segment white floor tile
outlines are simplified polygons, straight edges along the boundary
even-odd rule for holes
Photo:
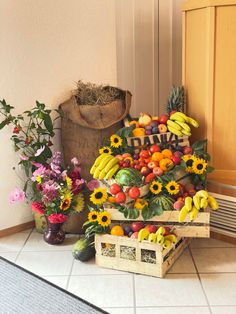
[[[66,235],[66,237],[63,243],[59,245],[51,245],[45,242],[43,238],[43,234],[38,233],[36,232],[32,232],[27,242],[22,251],[53,251],[66,250],[71,251],[74,245],[78,239],[80,235]]]
[[[192,258],[188,249],[186,249],[173,265],[169,271],[167,272],[170,273],[196,273],[196,269],[193,262]]]
[[[144,308],[136,308],[136,314],[179,314],[210,314],[210,311],[208,307],[146,307]]]
[[[222,307],[218,306],[219,307],[212,306],[214,307],[211,307],[212,314],[236,314],[236,307],[232,306],[220,306]]]
[[[12,262],[15,262],[16,258],[18,254],[18,252],[9,252],[1,253],[0,251],[0,256],[1,256],[6,259]]]
[[[132,275],[103,275],[99,276],[93,275],[95,276],[71,276],[68,289],[69,291],[94,304],[100,307],[132,307],[134,303],[133,296],[133,279]]]
[[[232,274],[200,274],[201,280],[206,294],[209,301],[210,305],[232,305],[236,306],[236,272],[235,274],[231,273]]]
[[[52,283],[64,289],[66,289],[66,287],[68,279],[69,276],[45,276],[41,277]]]
[[[236,272],[236,248],[213,248],[209,249],[205,248],[200,249],[192,249],[192,253],[198,270],[198,272],[213,272],[211,273],[220,272]]]
[[[46,252],[21,252],[16,262],[17,264],[26,269],[41,276],[60,275],[69,275],[71,268],[73,260],[72,253],[69,251],[50,251]]]
[[[30,232],[30,231],[26,232],[21,232],[8,236],[0,238],[0,252],[6,252],[19,251],[23,246]]]
[[[104,310],[110,314],[134,314],[135,312],[134,313],[134,308],[103,308],[103,310]]]
[[[195,248],[215,248],[219,247],[223,248],[230,247],[235,247],[236,249],[236,245],[226,242],[211,238],[196,238],[191,241],[190,247]]]
[[[193,274],[169,274],[163,279],[139,275],[135,275],[136,306],[140,307],[145,306],[150,306],[148,307],[157,306],[203,306],[207,305],[207,303],[204,295],[197,275]]]
[[[95,261],[94,259],[87,262],[80,262],[79,260],[75,260],[73,265],[72,274],[73,275],[93,275],[112,274],[128,274],[125,272],[119,271],[111,269],[105,268],[100,267],[96,265]]]

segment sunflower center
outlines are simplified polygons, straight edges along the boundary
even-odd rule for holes
[[[108,149],[104,149],[104,153],[109,153],[109,150]]]
[[[103,197],[103,193],[101,192],[97,192],[95,195],[96,200],[97,199],[101,199]]]
[[[158,188],[159,188],[157,184],[154,184],[153,187],[154,190],[158,190]]]
[[[93,214],[92,217],[93,220],[96,220],[97,219],[97,215]]]
[[[119,141],[119,139],[118,138],[114,138],[114,143],[118,143]]]
[[[186,164],[188,167],[192,167],[193,161],[193,159],[192,161],[191,159],[187,161]]]
[[[171,185],[170,188],[170,190],[173,190],[171,191],[175,190],[175,186],[173,185]]]
[[[107,222],[108,219],[107,216],[103,216],[101,220],[103,221],[101,222]]]
[[[198,170],[202,170],[203,169],[203,165],[202,164],[198,164],[197,167]]]

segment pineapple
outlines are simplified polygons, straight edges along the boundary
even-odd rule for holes
[[[184,86],[178,87],[173,86],[170,94],[169,97],[167,105],[167,113],[170,114],[170,112],[174,111],[174,110],[182,112],[184,111],[184,102],[185,98],[184,91]]]

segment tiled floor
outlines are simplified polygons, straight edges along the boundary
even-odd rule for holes
[[[164,279],[132,274],[108,269],[103,269],[96,266],[93,261],[82,263],[73,259],[71,249],[78,236],[68,235],[65,242],[62,246],[50,246],[43,241],[42,236],[34,231],[29,230],[11,236],[0,239],[0,255],[33,272],[61,287],[103,308],[108,312],[114,314],[152,314],[204,314],[208,313],[219,314],[236,314],[236,246],[212,239],[194,239],[189,247],[181,256]]]

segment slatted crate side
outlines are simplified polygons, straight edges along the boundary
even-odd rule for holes
[[[185,219],[184,223],[179,223],[178,220],[179,215],[179,211],[164,211],[162,215],[153,217],[153,218],[146,220],[146,222],[150,222],[158,224],[170,226],[175,234],[180,237],[210,237],[210,212],[200,212],[195,220],[191,223],[189,215]],[[119,212],[116,208],[111,208],[107,207],[104,209],[110,213],[113,221],[132,221],[124,217],[123,213]],[[141,215],[135,221],[144,221]]]
[[[189,243],[190,239],[185,239],[179,238],[177,244],[172,246],[168,249],[163,249],[161,245],[147,242],[148,241],[139,242],[135,239],[133,239],[108,235],[96,235],[95,239],[96,257],[96,263],[102,267],[116,269],[130,272],[137,273],[159,277],[163,277],[167,271]],[[135,260],[124,259],[120,255],[121,247],[124,246],[131,247],[135,249]],[[155,252],[156,258],[156,263],[154,264],[149,263],[142,261],[141,254],[142,250],[149,250]],[[102,255],[102,244],[106,243],[109,245],[115,245],[115,249],[116,255],[112,257]]]

